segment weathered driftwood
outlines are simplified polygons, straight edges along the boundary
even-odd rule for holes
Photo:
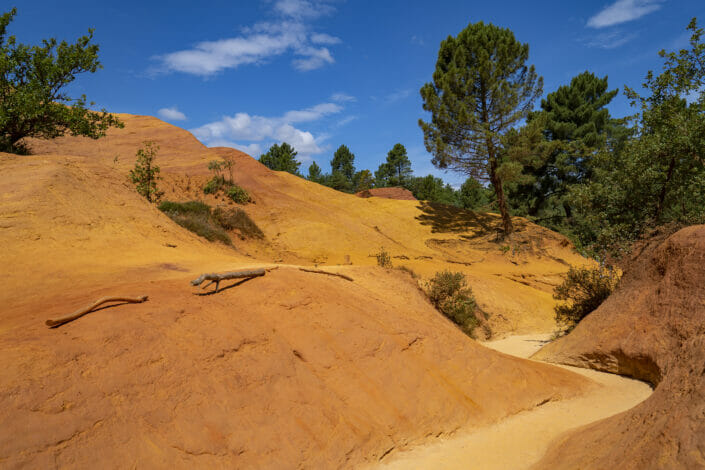
[[[92,304],[75,312],[68,316],[53,320],[50,319],[45,322],[46,325],[53,328],[74,320],[94,310],[101,305],[105,303],[112,302],[141,303],[148,300],[148,296],[142,296],[138,297],[103,297]]]
[[[248,278],[264,276],[267,270],[263,269],[260,269],[219,273],[205,273],[190,282],[194,286],[198,286],[205,281],[212,281],[202,287],[204,289],[211,284],[215,283],[215,292],[218,292],[219,283],[224,280],[243,278]]]
[[[306,272],[313,273],[330,275],[331,276],[336,276],[352,282],[353,278],[343,274],[331,272],[320,270],[315,269],[299,268],[299,270]]]

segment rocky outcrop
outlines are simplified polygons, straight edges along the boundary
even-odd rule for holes
[[[537,468],[566,468],[599,469],[606,468],[639,469],[704,468],[705,461],[705,226],[691,226],[661,240],[654,240],[638,248],[616,291],[601,307],[584,319],[572,333],[538,352],[533,358],[561,363],[593,368],[631,376],[652,383],[655,387],[654,395],[632,410],[589,426],[566,437],[551,449]]]

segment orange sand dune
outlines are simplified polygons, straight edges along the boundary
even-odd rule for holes
[[[164,174],[163,189],[170,200],[202,199],[212,204],[229,204],[224,198],[206,197],[201,190],[208,178],[207,161],[224,156],[235,159],[235,181],[250,192],[255,202],[245,209],[266,234],[266,243],[241,241],[238,245],[239,252],[251,254],[262,260],[307,264],[334,264],[375,265],[374,255],[383,247],[390,253],[394,264],[410,267],[426,278],[441,270],[449,269],[466,273],[481,308],[490,315],[489,322],[494,334],[544,332],[554,327],[552,290],[570,264],[585,263],[564,237],[518,218],[515,222],[519,230],[510,242],[498,242],[499,218],[493,214],[482,214],[424,202],[371,198],[363,199],[336,191],[283,172],[273,172],[242,152],[226,148],[207,149],[186,131],[151,117],[119,115],[126,125],[124,129],[112,129],[106,138],[96,141],[90,139],[66,137],[52,141],[31,141],[35,152],[85,155],[125,176],[134,163],[134,154],[144,140],[154,140],[161,146],[158,161]]]
[[[550,289],[569,262],[583,262],[560,236],[517,219],[521,229],[506,250],[494,240],[498,217],[419,203],[349,196],[290,175],[270,171],[251,158],[233,149],[205,149],[189,133],[152,118],[124,116],[127,126],[98,141],[71,138],[31,143],[40,154],[28,158],[0,154],[0,266],[0,349],[3,353],[0,387],[0,467],[8,467],[347,468],[379,460],[384,454],[459,430],[487,424],[542,403],[577,396],[595,387],[589,380],[558,368],[498,354],[472,341],[432,307],[407,273],[378,268],[373,254],[384,245],[396,264],[408,265],[426,277],[446,267],[465,271],[495,331],[547,329],[552,326]],[[255,202],[245,208],[266,233],[265,241],[237,241],[234,248],[208,242],[179,227],[137,194],[126,178],[141,141],[157,140],[167,196],[173,199],[203,198],[213,205],[227,202],[202,195],[200,188],[208,177],[207,161],[228,154],[237,160],[236,181],[252,193]],[[260,278],[231,284],[215,295],[202,295],[187,282],[203,272],[272,265],[277,260],[310,265],[318,262],[352,277],[355,281],[304,272],[286,264]],[[101,309],[57,329],[47,329],[44,320],[66,314],[105,295],[149,295],[149,302]],[[340,266],[348,257],[353,266]]]

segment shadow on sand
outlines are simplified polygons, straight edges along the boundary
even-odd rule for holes
[[[423,225],[431,225],[433,233],[463,233],[462,237],[469,240],[483,237],[489,235],[495,235],[499,238],[502,234],[501,218],[495,215],[480,213],[443,204],[421,201],[418,208],[423,212],[415,218]]]

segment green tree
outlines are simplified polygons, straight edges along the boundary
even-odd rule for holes
[[[297,153],[293,147],[284,141],[281,145],[275,144],[271,146],[267,153],[261,155],[258,161],[272,170],[277,171],[285,171],[295,175],[300,176],[299,170],[300,162],[295,159]]]
[[[381,164],[379,168],[375,174],[377,181],[380,181],[382,186],[404,186],[412,174],[411,163],[407,155],[406,148],[398,142],[387,154],[386,162]]]
[[[426,201],[446,204],[461,207],[458,197],[458,193],[448,184],[445,184],[442,179],[432,175],[428,175],[424,177],[413,177],[409,179],[408,188],[417,199]]]
[[[59,42],[54,38],[43,40],[41,46],[18,44],[14,36],[8,36],[7,28],[17,12],[14,8],[0,17],[0,151],[25,154],[30,151],[23,143],[23,139],[31,137],[42,138],[53,138],[68,134],[75,136],[84,136],[96,139],[105,135],[109,127],[124,127],[118,119],[104,110],[96,112],[87,109],[86,97],[72,98],[65,92],[65,87],[75,80],[76,75],[87,72],[93,73],[102,67],[98,59],[99,46],[91,43],[94,30],[88,29],[88,35],[78,38],[75,44],[69,44],[65,41]]]
[[[346,145],[341,145],[335,152],[333,158],[330,163],[332,172],[333,174],[338,173],[342,174],[351,185],[355,171],[354,162],[355,156]]]
[[[356,192],[368,190],[372,188],[374,184],[374,180],[371,171],[367,169],[361,171],[356,173],[354,177],[355,190]]]
[[[659,55],[665,59],[662,72],[658,75],[648,71],[644,85],[647,94],[642,95],[628,87],[625,93],[639,110],[632,135],[625,138],[618,134],[616,144],[611,144],[596,156],[594,163],[594,176],[587,184],[576,187],[572,192],[572,203],[580,214],[575,221],[577,242],[596,251],[606,250],[617,253],[649,228],[668,223],[679,225],[705,222],[705,102],[705,45],[701,40],[704,33],[694,18],[687,28],[691,33],[690,48],[668,53],[662,50]]]
[[[314,160],[308,169],[308,173],[307,180],[314,182],[321,184],[324,180],[324,176],[321,169]]]
[[[130,178],[132,183],[136,185],[137,192],[144,197],[150,202],[158,202],[161,197],[164,193],[158,190],[157,181],[161,179],[159,166],[154,164],[159,148],[157,144],[151,141],[145,141],[142,148],[138,149],[136,154],[137,158],[134,169],[130,170]]]
[[[503,170],[503,136],[529,115],[535,99],[542,93],[543,79],[537,76],[533,65],[526,66],[530,47],[517,41],[510,30],[479,22],[468,26],[455,37],[450,36],[441,43],[432,83],[425,84],[420,91],[423,101],[423,109],[431,113],[431,122],[418,121],[423,131],[426,148],[434,157],[432,161],[435,166],[462,172],[479,180],[491,182],[503,221],[504,233],[509,234],[513,229],[505,194],[503,174],[514,174]]]
[[[542,110],[529,116],[530,122],[539,118],[543,119],[543,133],[547,141],[555,143],[536,167],[527,169],[532,178],[530,184],[519,185],[509,196],[512,200],[527,204],[526,211],[529,215],[539,219],[552,229],[560,229],[563,223],[570,225],[573,213],[568,191],[575,185],[585,183],[592,175],[592,160],[596,152],[606,145],[609,130],[619,123],[611,118],[606,107],[618,93],[617,89],[608,92],[608,77],[600,78],[586,71],[573,78],[569,85],[562,86],[542,100],[541,105]]]
[[[460,204],[463,208],[471,210],[477,210],[483,208],[489,204],[492,195],[491,190],[482,186],[478,181],[471,177],[469,177],[461,186],[458,196]]]
[[[339,171],[335,171],[326,179],[325,184],[330,187],[338,191],[351,193],[354,187],[353,185],[353,181],[347,178],[345,174]]]

